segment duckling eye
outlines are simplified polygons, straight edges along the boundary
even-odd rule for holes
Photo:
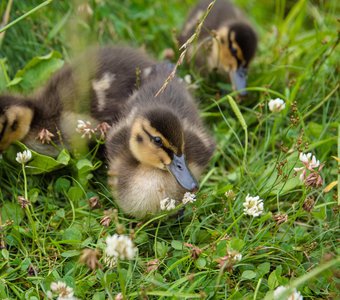
[[[14,131],[18,128],[18,121],[16,120],[12,123],[11,128],[11,130]]]
[[[160,137],[156,136],[157,137],[152,137],[152,140],[153,142],[156,146],[160,147],[164,144],[162,144],[162,139]]]
[[[233,47],[231,47],[230,50],[232,55],[236,57],[237,55],[237,49]]]

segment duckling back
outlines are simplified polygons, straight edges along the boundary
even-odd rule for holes
[[[141,51],[126,47],[104,47],[91,49],[54,74],[44,87],[37,92],[31,97],[23,100],[23,106],[30,107],[33,116],[31,121],[28,125],[28,133],[19,139],[32,149],[44,154],[57,155],[58,151],[54,146],[43,144],[36,138],[42,130],[48,130],[54,144],[58,145],[62,143],[66,146],[72,148],[69,141],[74,137],[81,137],[77,131],[77,120],[89,121],[94,128],[103,122],[112,124],[119,119],[125,107],[128,98],[139,85],[148,69],[155,62]],[[4,100],[0,96],[0,104]]]

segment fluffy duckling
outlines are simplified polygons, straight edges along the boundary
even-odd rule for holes
[[[204,128],[196,104],[184,85],[176,78],[172,80],[161,94],[155,96],[163,84],[169,73],[168,65],[162,65],[154,68],[146,83],[141,86],[130,98],[127,102],[125,117],[113,127],[109,131],[106,143],[106,153],[109,163],[109,183],[113,190],[118,205],[124,212],[137,218],[142,218],[158,212],[160,208],[160,201],[168,197],[180,201],[186,191],[195,191],[199,188],[197,180],[203,171],[212,155],[215,147],[214,141]]]
[[[21,141],[34,150],[47,155],[57,155],[60,151],[54,146],[64,144],[67,148],[74,137],[81,137],[76,131],[78,120],[90,121],[94,127],[103,122],[111,124],[117,121],[120,117],[124,102],[147,76],[155,62],[141,51],[125,47],[105,47],[92,49],[69,65],[65,65],[62,69],[56,72],[43,88],[31,97],[0,96],[0,152],[4,150],[12,143],[16,141]],[[42,144],[37,137],[42,135],[44,131],[49,135],[45,138],[53,142],[48,144]]]
[[[204,73],[215,71],[223,75],[229,74],[230,79],[235,90],[243,90],[246,86],[246,81],[247,71],[250,63],[255,54],[257,46],[257,37],[255,31],[243,15],[240,10],[227,0],[217,0],[203,23],[202,29],[197,41],[189,48],[188,55],[189,61],[193,60],[200,71]],[[201,0],[193,9],[190,13],[186,21],[182,32],[179,38],[181,44],[185,43],[191,35],[195,32],[198,22],[206,11],[208,6],[212,0]],[[243,95],[247,93],[243,91],[239,94]]]

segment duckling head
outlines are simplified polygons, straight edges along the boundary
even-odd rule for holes
[[[7,148],[8,148],[10,144],[18,140],[22,140],[27,134],[30,128],[31,123],[33,118],[33,109],[26,103],[13,96],[0,96],[0,153]]]
[[[142,164],[155,168],[170,172],[176,179],[180,186],[189,191],[196,191],[198,188],[198,183],[191,173],[187,165],[184,150],[184,135],[182,127],[178,117],[168,109],[163,109],[155,108],[144,112],[136,117],[132,125],[129,143],[130,149],[134,157]]]
[[[255,54],[257,45],[257,37],[255,32],[251,26],[243,22],[234,22],[234,23],[223,25],[216,32],[216,40],[218,47],[217,52],[219,67],[224,72],[229,74],[232,83],[235,90],[240,90],[246,88],[246,81],[248,66]],[[247,93],[243,91],[239,94],[244,95]]]

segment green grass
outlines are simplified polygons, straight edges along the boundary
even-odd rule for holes
[[[220,89],[228,90],[230,85],[215,78],[203,79],[183,65],[180,74],[192,73],[198,85],[195,95],[199,101],[202,114],[217,142],[217,149],[202,180],[197,202],[187,206],[182,220],[162,214],[150,221],[138,224],[121,213],[107,228],[99,224],[106,210],[117,207],[106,184],[105,162],[91,156],[76,158],[63,154],[58,161],[49,161],[50,171],[35,176],[14,161],[18,146],[13,147],[0,158],[0,239],[4,246],[0,253],[0,299],[45,299],[51,283],[60,280],[72,287],[78,299],[113,299],[120,291],[129,299],[267,299],[278,285],[295,286],[306,299],[336,299],[339,295],[339,210],[337,185],[328,194],[323,191],[326,185],[339,179],[338,163],[333,157],[339,157],[339,38],[337,30],[337,1],[253,1],[239,0],[238,4],[247,11],[259,34],[260,41],[257,56],[252,64],[249,79],[249,96],[235,107],[227,96],[220,96]],[[60,66],[61,58],[65,60],[90,44],[124,43],[144,47],[158,59],[166,47],[175,47],[173,31],[180,29],[186,13],[194,1],[154,1],[127,0],[123,1],[89,1],[94,14],[81,19],[73,17],[78,1],[54,1],[9,28],[2,40],[0,51],[0,90],[30,92]],[[78,261],[84,248],[98,249],[103,254],[106,236],[122,229],[132,236],[138,249],[138,255],[134,261],[120,261],[118,267],[92,270]],[[321,188],[307,188],[294,174],[293,166],[301,166],[298,157],[299,151],[312,152],[325,165],[321,172],[324,182]],[[243,203],[247,194],[260,196],[264,201],[264,214],[255,218],[243,214]],[[42,1],[14,1],[11,11],[11,21],[36,8]],[[241,252],[242,259],[220,269],[217,260],[227,255],[227,249]],[[278,97],[286,101],[286,109],[276,115],[268,110],[268,100]],[[31,204],[25,210],[20,207],[17,198],[27,193]],[[91,210],[87,200],[93,196],[99,196],[101,207]],[[278,226],[273,218],[276,213],[287,214],[288,221]],[[159,269],[147,272],[147,262],[159,259]],[[183,243],[191,243],[202,250],[198,257],[192,257],[190,247]],[[308,197],[316,202],[310,212],[306,211],[303,204]],[[20,75],[26,79],[20,82],[12,81],[17,71],[26,67]],[[223,194],[232,189],[236,195],[236,199],[228,198]],[[4,14],[8,1],[1,1],[0,16]],[[36,58],[56,50],[46,59]],[[44,156],[36,161],[46,162]],[[27,65],[35,57],[35,64]]]

